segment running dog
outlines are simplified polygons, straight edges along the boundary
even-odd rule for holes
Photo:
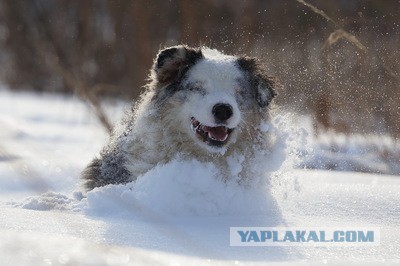
[[[102,150],[99,157],[94,159],[82,173],[83,184],[87,190],[110,184],[122,184],[134,181],[140,176],[159,164],[167,163],[175,158],[190,159],[214,163],[221,168],[221,178],[229,179],[231,174],[229,164],[232,156],[242,156],[243,166],[238,175],[240,180],[248,179],[251,172],[251,161],[259,154],[264,154],[271,150],[272,138],[266,129],[269,122],[269,106],[276,94],[276,81],[265,73],[264,69],[255,58],[240,56],[230,56],[209,48],[193,48],[180,45],[160,50],[152,66],[149,82],[146,86],[146,90],[114,130],[107,145]]]

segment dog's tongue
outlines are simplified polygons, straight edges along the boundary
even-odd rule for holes
[[[228,135],[226,128],[223,126],[215,127],[211,127],[205,126],[203,130],[209,134],[209,136],[211,136],[215,139],[219,141],[224,141],[227,139]]]

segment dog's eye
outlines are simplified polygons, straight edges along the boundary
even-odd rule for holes
[[[207,94],[206,93],[206,90],[203,88],[199,86],[189,86],[189,90],[195,92],[199,93],[203,95]]]
[[[201,87],[197,87],[193,86],[188,89],[191,91],[200,91],[203,89]]]

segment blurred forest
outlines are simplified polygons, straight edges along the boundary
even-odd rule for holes
[[[205,45],[234,54],[245,54],[260,58],[271,74],[279,77],[284,86],[277,100],[280,107],[305,114],[311,114],[315,120],[316,131],[332,130],[345,133],[389,133],[399,139],[400,132],[400,0],[339,0],[323,1],[311,0],[307,2],[319,9],[320,13],[300,1],[292,0],[201,0],[150,0],[37,0],[33,1],[13,0],[0,0],[0,82],[12,90],[29,90],[65,93],[76,93],[93,106],[96,113],[104,125],[109,124],[99,104],[99,97],[120,97],[126,99],[137,97],[142,90],[155,54],[161,47],[183,43],[193,46]]]

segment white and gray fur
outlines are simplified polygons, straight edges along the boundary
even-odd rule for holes
[[[167,163],[174,158],[193,159],[201,161],[210,161],[220,166],[224,178],[229,178],[227,157],[240,153],[249,161],[257,150],[265,151],[269,149],[270,140],[267,134],[260,129],[260,122],[269,120],[268,107],[276,95],[274,79],[268,76],[255,58],[230,56],[208,48],[191,48],[180,45],[159,51],[151,71],[150,80],[146,91],[114,130],[109,142],[100,153],[99,157],[94,159],[82,173],[83,184],[87,190],[110,184],[122,184],[130,182],[160,163]],[[233,130],[225,145],[218,147],[209,145],[198,138],[191,128],[192,116],[203,124],[212,127],[223,125]],[[225,121],[217,121],[211,111],[214,106],[220,103],[231,105],[232,115]],[[250,170],[244,167],[240,175],[243,180]]]

